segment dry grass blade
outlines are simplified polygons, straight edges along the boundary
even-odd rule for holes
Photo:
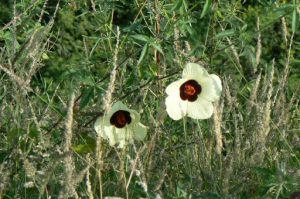
[[[75,190],[76,181],[75,183],[74,181],[75,173],[75,166],[74,161],[72,155],[66,157],[64,161],[65,167],[65,182],[64,180],[65,191],[60,192],[60,198],[62,198],[73,197],[78,198],[78,196]],[[73,132],[72,130],[73,126],[73,110],[75,99],[75,92],[73,92],[71,96],[70,103],[69,101],[67,116],[65,126],[65,137],[64,152],[67,153],[71,151]]]
[[[0,69],[6,73],[11,79],[14,83],[15,82],[25,93],[30,92],[33,90],[30,87],[27,82],[20,77],[16,75],[13,71],[11,71],[2,65],[0,63]]]

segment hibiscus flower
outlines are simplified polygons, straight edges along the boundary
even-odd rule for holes
[[[222,89],[221,79],[216,74],[209,74],[203,67],[198,64],[194,63],[188,63],[185,67],[183,71],[182,78],[170,84],[166,89],[167,97],[165,101],[168,115],[174,120],[178,120],[186,116],[190,117],[194,119],[207,119],[211,117],[213,113],[213,106],[212,102],[217,101],[220,97]]]
[[[114,147],[117,143],[119,148],[123,148],[127,143],[131,143],[135,140],[142,141],[145,137],[147,132],[146,128],[140,121],[140,117],[139,113],[134,110],[130,109],[125,105],[119,101],[114,104],[109,112],[102,117],[97,119],[96,123],[95,123],[94,127],[97,133],[103,138],[108,140],[110,145]]]

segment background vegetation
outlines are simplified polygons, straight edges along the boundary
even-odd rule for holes
[[[129,198],[288,198],[294,191],[300,191],[300,129],[299,90],[300,60],[299,3],[295,1],[257,0],[203,0],[199,1],[187,0],[84,0],[0,0],[0,186],[0,198],[103,198],[109,196]],[[220,100],[217,104],[212,119],[198,121],[187,118],[182,121],[173,121],[167,116],[164,103],[166,85],[180,77],[182,69],[187,62],[196,62],[206,67],[209,72],[217,74],[221,77],[224,89]],[[141,120],[148,128],[148,135],[143,143],[136,143],[122,150],[110,147],[106,141],[98,138],[93,128],[95,119],[104,114],[105,105],[120,100],[141,113]],[[106,99],[107,95],[112,95],[112,101]],[[116,79],[109,78],[116,72]]]

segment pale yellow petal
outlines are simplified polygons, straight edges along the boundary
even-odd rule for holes
[[[183,101],[181,100],[179,95],[177,95],[179,96],[171,95],[167,97],[165,101],[166,107],[167,112],[170,117],[174,120],[178,120],[182,118],[182,117],[186,115],[187,101]]]
[[[192,63],[187,63],[183,71],[182,77],[186,79],[194,79],[198,78],[207,77],[209,75],[205,68],[204,67],[199,65],[200,64]]]
[[[129,110],[127,106],[120,101],[116,101],[118,102],[114,103],[109,111],[106,115],[107,118],[109,118],[108,121],[114,113],[120,110],[124,110],[129,112]]]
[[[115,112],[119,110],[128,110],[128,108],[123,102],[119,101],[115,102],[117,103],[114,103],[111,109],[112,112]]]
[[[212,74],[209,76],[213,79],[213,83],[215,88],[215,99],[214,101],[218,100],[220,98],[222,91],[222,83],[220,77],[214,74]]]
[[[110,126],[106,126],[103,130],[105,137],[107,137],[108,140],[110,145],[113,146],[118,142],[118,139],[116,135],[115,128],[116,127]]]
[[[132,120],[130,125],[133,125],[139,122],[140,120],[140,115],[137,111],[130,109],[129,108],[129,112]]]
[[[94,128],[97,134],[105,139],[109,138],[107,137],[105,131],[104,133],[104,128],[110,126],[110,124],[107,124],[106,119],[105,117],[101,117],[97,118],[97,119],[94,125]]]
[[[213,106],[211,102],[207,101],[204,99],[199,98],[194,102],[189,102],[188,104],[187,111],[187,115],[192,118],[195,119],[207,119],[211,117],[213,113]]]
[[[124,148],[126,144],[126,141],[125,140],[121,140],[118,145],[118,148]]]
[[[170,95],[178,95],[179,98],[180,86],[186,81],[188,80],[184,79],[180,79],[178,80],[174,82],[173,82],[167,86],[166,91],[167,94]]]
[[[144,124],[139,123],[135,125],[133,131],[133,135],[134,139],[138,140],[139,141],[145,140],[143,139],[145,138],[147,133],[147,129],[146,126],[142,125]]]
[[[222,86],[220,78],[216,75],[212,74],[208,77],[197,80],[201,86],[202,90],[200,95],[198,96],[205,99],[211,102],[215,102],[216,101],[220,98],[222,90]]]

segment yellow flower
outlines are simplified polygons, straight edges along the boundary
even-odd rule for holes
[[[220,78],[214,74],[210,74],[201,66],[197,64],[193,63],[188,63],[185,67],[183,71],[182,78],[170,84],[166,89],[167,97],[165,101],[168,115],[174,120],[178,120],[187,115],[188,116],[194,119],[207,119],[211,117],[213,112],[213,106],[212,102],[217,101],[220,97],[222,90],[222,86]]]
[[[103,138],[108,140],[110,145],[113,146],[117,144],[119,148],[123,148],[127,143],[132,143],[134,139],[141,141],[145,138],[147,130],[144,125],[140,123],[140,117],[139,113],[134,110],[130,109],[125,105],[119,101],[114,104],[109,112],[102,118],[98,118],[94,126],[97,133]]]

